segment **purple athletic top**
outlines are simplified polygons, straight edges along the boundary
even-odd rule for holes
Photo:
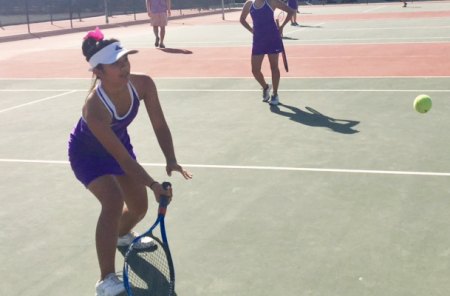
[[[154,13],[165,13],[168,9],[166,0],[149,0],[151,3],[151,12]]]
[[[298,4],[297,0],[288,0],[288,6],[293,9],[296,10],[298,9]]]
[[[124,173],[117,161],[112,157],[94,135],[89,128],[84,118],[80,119],[70,135],[68,150],[69,160],[76,177],[86,186],[95,179],[103,175],[123,175]],[[131,99],[131,106],[127,113],[123,116],[118,115],[114,105],[100,84],[96,87],[95,91],[112,116],[111,128],[134,159],[136,159],[127,130],[128,125],[133,121],[137,114],[140,102],[137,92],[130,82],[128,85]]]
[[[252,55],[273,54],[282,52],[283,47],[281,37],[274,18],[274,12],[266,0],[261,8],[255,8],[255,3],[253,3],[250,9],[250,14],[252,18],[253,22],[253,40]]]

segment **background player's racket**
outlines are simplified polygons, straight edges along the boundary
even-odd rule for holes
[[[277,15],[276,21],[277,25],[278,29],[279,28],[279,24],[282,24],[284,22],[286,15],[286,13],[282,10],[281,9]],[[283,35],[280,36],[283,37]]]
[[[135,238],[129,247],[125,255],[125,261],[123,271],[123,279],[125,288],[129,296],[175,296],[175,275],[173,263],[167,239],[164,220],[168,203],[169,203],[169,198],[165,196],[161,196],[158,212],[158,216],[155,222],[147,232]],[[136,243],[144,236],[152,237],[154,244],[144,249],[139,249],[135,248]],[[159,224],[162,241],[154,235],[153,231]],[[172,185],[168,182],[164,182],[162,185],[166,191]]]
[[[277,19],[278,23],[283,23],[285,19],[286,15],[285,11],[281,10],[280,11],[277,16]]]
[[[287,71],[285,72],[289,72],[289,70],[287,58],[283,42],[283,40],[281,40],[282,50],[281,55],[282,53],[282,58],[285,70]],[[277,17],[276,22],[276,23],[278,30],[280,26],[280,22],[278,18]],[[282,35],[281,37],[283,37]],[[283,12],[284,14],[284,11]]]
[[[328,116],[326,116],[318,111],[312,108],[307,106],[306,108],[305,106],[306,109],[312,113],[323,117],[331,121],[335,122],[337,120]]]

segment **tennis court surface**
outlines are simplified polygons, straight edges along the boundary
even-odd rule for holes
[[[238,22],[240,12],[227,13],[224,21],[219,15],[173,20],[167,29],[166,50],[154,49],[151,28],[145,24],[104,29],[105,36],[119,38],[127,48],[139,49],[139,54],[130,56],[133,71],[147,73],[155,79],[166,118],[171,129],[179,162],[194,174],[194,180],[185,181],[178,174],[168,178],[164,172],[164,159],[143,108],[129,130],[138,159],[157,180],[169,180],[174,186],[174,200],[167,211],[166,224],[176,271],[176,290],[178,296],[274,296],[400,296],[449,295],[450,226],[448,216],[450,209],[450,160],[448,156],[450,114],[450,1],[413,2],[403,8],[400,2],[340,5],[309,5],[300,7],[299,27],[286,26],[284,41],[290,65],[288,74],[281,67],[280,106],[271,108],[260,100],[261,92],[250,71],[251,36]],[[100,208],[98,202],[74,177],[67,160],[67,137],[81,114],[81,108],[91,83],[90,73],[81,53],[82,31],[70,34],[2,43],[0,59],[0,168],[2,175],[0,186],[1,259],[2,263],[0,294],[30,296],[92,295],[99,272],[95,251],[94,232]],[[414,97],[427,93],[433,100],[433,109],[423,116],[412,109]],[[156,204],[151,202],[148,214],[136,229],[143,232],[155,220]],[[117,270],[122,270],[123,256],[117,253]],[[263,72],[270,73],[265,59]]]

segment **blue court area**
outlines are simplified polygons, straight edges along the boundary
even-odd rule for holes
[[[184,181],[180,175],[165,176],[163,157],[143,107],[129,130],[138,159],[156,180],[171,180],[174,190],[174,200],[168,209],[166,224],[176,271],[176,290],[178,296],[363,296],[447,295],[449,290],[450,227],[448,222],[450,163],[448,156],[449,96],[449,77],[291,77],[283,79],[280,89],[281,106],[273,107],[261,102],[261,92],[252,77],[182,78],[175,76],[155,79],[162,106],[171,129],[178,161],[195,175],[192,181]],[[28,296],[69,296],[92,295],[99,273],[95,249],[94,233],[100,206],[93,196],[75,179],[67,160],[67,142],[69,134],[79,117],[91,80],[78,78],[61,79],[27,78],[0,78],[0,199],[1,277],[0,294]],[[363,42],[389,42],[386,30],[343,30],[315,22],[290,35],[300,43],[344,43],[349,39]],[[418,42],[424,42],[426,35],[438,42],[448,42],[443,31],[448,24],[434,20],[434,26],[424,27],[417,25]],[[414,98],[423,92],[431,96],[434,106],[428,114],[418,114],[412,107]],[[143,232],[153,223],[156,213],[156,203],[151,202],[149,212],[136,229]],[[188,48],[189,41],[201,46],[218,46],[180,37],[178,47]],[[131,34],[123,40],[132,47],[138,43]],[[121,270],[124,258],[118,253],[116,269]],[[246,35],[242,34],[233,39],[239,45]],[[370,31],[381,35],[367,41]],[[388,23],[397,37],[404,29],[396,30]],[[78,48],[74,42],[63,46]]]

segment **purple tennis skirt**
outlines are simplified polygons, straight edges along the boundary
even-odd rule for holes
[[[77,179],[86,187],[94,180],[100,176],[109,175],[124,175],[125,173],[116,160],[104,149],[90,149],[89,146],[72,139],[70,140],[68,152],[69,160],[73,171]],[[130,155],[136,160],[136,155],[135,155],[131,144],[127,143],[126,147]]]
[[[261,38],[254,38],[253,40],[252,55],[256,55],[271,54],[279,53],[283,51],[282,40],[281,42],[281,37],[277,36],[278,35],[272,36],[268,35],[270,36],[265,36]]]

